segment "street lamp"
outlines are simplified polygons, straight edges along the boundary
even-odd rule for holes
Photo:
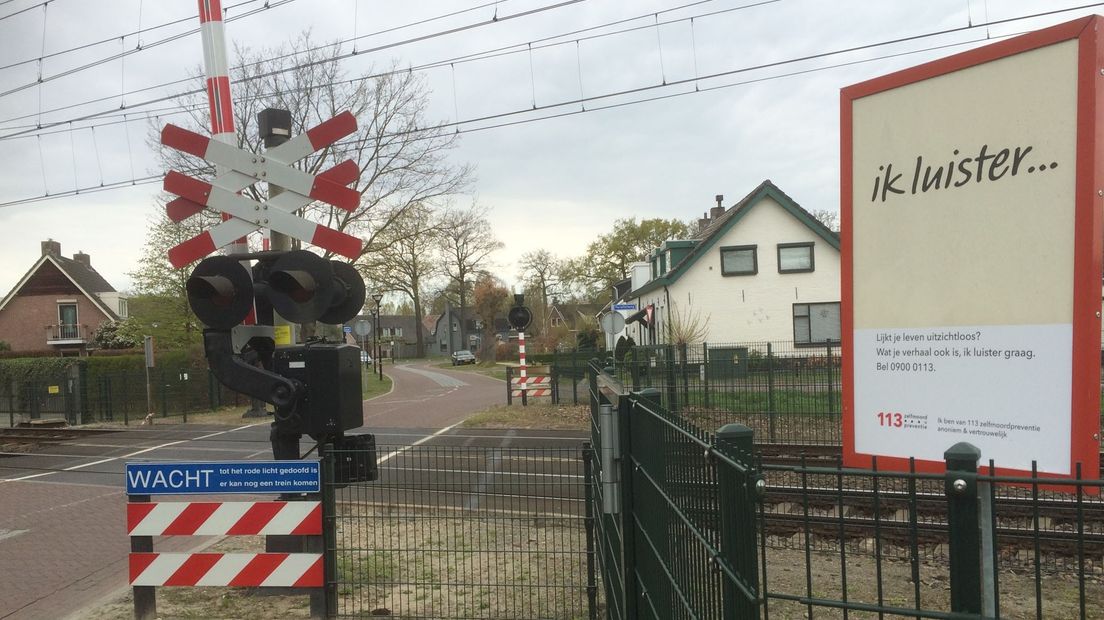
[[[375,319],[374,339],[373,337],[375,358],[378,365],[379,380],[383,381],[382,362],[380,359],[378,341],[380,334],[380,304],[384,294],[377,291],[372,293],[371,298],[375,303],[376,308],[374,313]]]

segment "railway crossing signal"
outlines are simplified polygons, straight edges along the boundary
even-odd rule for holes
[[[162,130],[161,141],[165,145],[230,169],[209,182],[193,178],[176,171],[170,171],[164,179],[164,189],[180,197],[167,204],[167,212],[173,221],[180,221],[208,207],[230,214],[231,218],[168,251],[170,263],[178,269],[251,232],[266,227],[348,258],[358,257],[363,246],[360,239],[304,219],[293,212],[317,200],[351,212],[360,204],[360,193],[345,185],[359,178],[359,169],[354,161],[346,161],[319,175],[313,175],[292,167],[295,162],[356,131],[356,120],[350,112],[344,112],[277,147],[267,150],[262,156],[170,124]],[[259,181],[266,181],[285,189],[281,194],[261,203],[236,193]]]

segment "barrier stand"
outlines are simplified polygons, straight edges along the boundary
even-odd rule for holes
[[[128,502],[126,506],[127,533],[131,540],[129,560],[129,584],[133,587],[135,619],[156,618],[156,587],[219,586],[269,588],[292,588],[294,592],[311,593],[311,617],[326,617],[322,502],[317,500],[321,490],[321,462],[301,461],[236,461],[185,463],[126,463]],[[293,553],[162,553],[154,551],[153,536],[267,536],[271,535],[300,537],[311,552]],[[310,493],[313,501],[150,501],[150,495],[188,495],[229,493]]]

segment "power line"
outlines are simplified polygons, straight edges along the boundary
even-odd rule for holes
[[[128,50],[75,67],[46,77],[41,76],[35,80],[0,92],[0,98],[19,92],[111,62],[118,60],[137,53],[187,37],[199,32],[198,28],[167,37],[143,46]],[[245,18],[270,9],[279,7],[297,0],[277,0],[273,2],[268,2],[263,6],[225,21],[232,21]],[[35,62],[41,62],[41,56]]]
[[[38,57],[17,61],[9,64],[0,66],[0,70],[8,69],[42,61],[113,42],[129,37],[139,36],[144,33],[150,32],[171,26],[187,22],[192,22],[196,19],[195,15],[159,24],[92,42],[42,55]],[[245,0],[236,4],[224,7],[224,12],[228,12],[241,6],[255,3],[262,0]],[[240,17],[232,17],[226,21],[231,21]],[[199,31],[194,29],[192,33]]]
[[[490,115],[385,135],[384,138],[423,133],[427,130],[454,128],[459,134],[510,126],[637,104],[775,79],[929,51],[972,44],[995,38],[1008,37],[983,37],[972,40],[887,55],[748,80],[731,84],[700,88],[700,82],[808,61],[946,34],[1028,19],[1095,6],[1104,5],[1103,2],[1090,5],[1046,12],[928,33],[857,46],[790,59],[724,71],[701,76],[574,99],[551,104]],[[592,108],[560,113],[466,129],[461,128],[466,124],[497,120],[572,105],[584,105],[588,102],[603,100],[661,89],[671,88],[692,83],[697,85],[693,91],[675,93]],[[35,202],[56,197],[68,196],[102,190],[94,187],[81,190],[72,190],[58,194],[33,197],[0,203],[0,208]],[[152,183],[162,178],[153,176],[129,181],[130,185]],[[127,185],[128,181],[121,181],[106,189],[113,189]],[[336,144],[347,146],[356,142],[344,141]]]
[[[537,50],[631,32],[642,29],[655,28],[653,24],[619,30],[583,38],[533,46],[536,44],[639,20],[661,14],[672,12],[715,1],[711,0],[699,0],[690,3],[656,12],[636,16],[520,43],[508,45],[396,70],[382,72],[346,80],[334,84],[349,84],[368,79],[375,79],[415,71],[423,71],[463,63],[474,62],[512,54],[529,52],[533,49]],[[775,3],[781,0],[764,0],[759,2],[662,22],[658,25],[665,25],[709,17],[744,9]],[[179,105],[146,112],[148,114],[167,115],[186,112],[190,109],[201,109],[205,104],[197,104],[192,106]],[[142,107],[150,103],[176,99],[185,95],[202,93],[203,89],[197,88],[171,96],[134,104],[128,109]],[[119,95],[113,95],[53,109],[43,112],[48,113],[114,99]],[[190,78],[125,92],[124,96],[192,80]],[[115,122],[81,126],[73,129],[81,129],[119,124]],[[59,131],[38,131],[36,135],[51,135],[72,130],[67,128]],[[108,118],[126,115],[120,112],[112,111],[97,118]],[[38,129],[38,125],[13,126],[9,129]],[[36,113],[10,119],[15,120],[37,116]],[[252,99],[242,97],[235,99],[235,103],[245,102]],[[252,76],[238,82],[249,82],[261,76]],[[297,69],[300,65],[282,69],[286,71]],[[243,69],[257,63],[237,67]],[[0,136],[1,141],[9,136]],[[277,58],[285,58],[291,55],[285,55]]]
[[[583,2],[587,0],[563,0],[559,3],[539,7],[518,13],[491,19],[383,45],[367,50],[332,57],[317,61],[301,64],[262,74],[251,76],[244,81],[257,80],[319,64],[334,62],[357,55],[379,51],[486,26],[536,14]],[[114,110],[96,112],[78,117],[37,125],[33,128],[1,135],[0,140],[16,137],[44,129],[100,117],[118,111]],[[200,93],[203,89],[194,89],[185,92],[144,101],[136,104],[119,106],[122,109],[132,109],[173,99],[182,95]],[[25,116],[15,117],[8,120],[18,120],[66,109],[87,105],[92,102],[84,102]],[[180,80],[143,89],[148,90],[189,80]],[[96,99],[93,102],[115,99],[116,95]],[[295,0],[282,0],[288,3]]]

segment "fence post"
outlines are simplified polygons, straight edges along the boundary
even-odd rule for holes
[[[720,522],[720,557],[714,558],[714,562],[722,561],[735,573],[736,581],[730,576],[723,574],[723,619],[728,620],[759,619],[758,541],[756,515],[761,480],[753,469],[753,430],[743,424],[727,424],[717,431],[714,450],[744,466],[738,469],[725,462],[715,460],[719,495],[718,499]]]
[[[678,355],[681,359],[682,396],[681,402],[686,406],[689,406],[689,364],[688,347],[687,343],[679,343],[677,348],[678,350]]]
[[[508,366],[506,368],[506,389],[507,405],[512,405],[512,380],[513,376],[512,367]]]
[[[335,465],[333,453],[333,444],[327,443],[320,446],[320,471],[322,479],[321,499],[322,505],[322,524],[324,617],[331,618],[337,616],[337,572],[336,549],[336,495],[334,485],[334,473]]]
[[[675,367],[676,363],[675,346],[669,344],[664,347],[664,352],[666,359],[664,378],[665,386],[665,390],[667,397],[666,408],[672,414],[679,414],[679,398]]]
[[[618,440],[621,455],[618,464],[620,468],[620,512],[617,516],[622,539],[620,564],[623,599],[621,608],[625,613],[625,620],[639,617],[637,611],[639,590],[636,578],[636,555],[635,551],[636,531],[633,486],[633,448],[631,440],[631,401],[628,395],[618,395],[616,412]]]
[[[769,429],[769,438],[771,442],[776,442],[776,416],[774,398],[774,369],[772,343],[767,342],[767,376],[768,380],[767,401],[767,409]]]
[[[582,449],[584,474],[585,533],[586,543],[587,587],[588,617],[592,620],[597,620],[598,614],[597,593],[596,548],[595,535],[596,523],[594,507],[594,494],[593,487],[595,483],[593,473],[594,450],[590,442],[584,442]]]
[[[980,457],[980,449],[968,443],[960,442],[949,448],[944,454],[946,464],[945,485],[948,507],[950,569],[951,611],[957,613],[974,614],[981,617],[981,539],[979,517],[979,498],[977,478],[977,464]]]
[[[833,413],[833,392],[832,361],[832,349],[831,344],[826,344],[826,369],[828,382],[827,385],[827,403],[826,412],[829,414]]]
[[[702,361],[700,375],[703,391],[703,405],[706,409],[710,407],[709,378],[710,369],[709,366],[708,343],[702,343]]]

